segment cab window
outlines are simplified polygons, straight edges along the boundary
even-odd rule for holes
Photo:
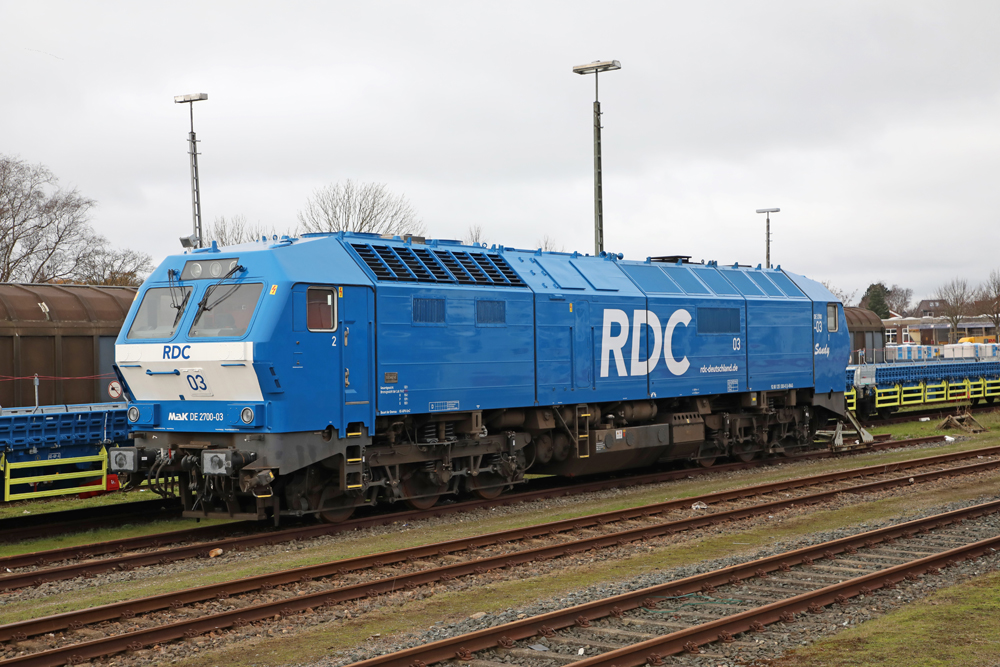
[[[311,331],[335,331],[337,327],[337,294],[333,289],[323,288],[308,288],[307,293],[307,328]]]
[[[175,287],[153,288],[146,291],[127,335],[127,339],[160,339],[173,337],[177,326],[182,316],[193,289],[189,286],[184,287]]]
[[[201,302],[193,324],[189,332],[189,337],[242,337],[246,332],[263,288],[261,283],[247,283],[245,284],[217,284],[209,287]]]
[[[838,311],[838,306],[835,302],[827,305],[827,328],[829,332],[837,332],[839,324]]]

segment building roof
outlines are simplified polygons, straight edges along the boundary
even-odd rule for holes
[[[883,328],[883,322],[875,312],[866,309],[855,307],[845,307],[844,309],[849,331],[881,331]]]

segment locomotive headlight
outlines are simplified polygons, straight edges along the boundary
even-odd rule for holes
[[[192,263],[190,266],[190,273],[191,277],[196,279],[201,277],[203,270],[203,266],[199,263]]]
[[[128,409],[127,414],[128,420],[133,423],[138,422],[140,415],[140,411],[136,406],[132,406]]]
[[[216,261],[211,263],[210,268],[210,272],[212,277],[217,278],[222,275],[223,267],[221,262]]]
[[[246,407],[241,412],[241,419],[244,423],[249,424],[253,422],[254,418],[254,412],[252,408]]]

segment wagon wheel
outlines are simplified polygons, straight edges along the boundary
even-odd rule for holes
[[[318,518],[325,523],[338,523],[346,520],[363,501],[362,496],[348,494],[342,491],[334,485],[328,485],[323,489],[318,501]]]
[[[481,472],[478,475],[466,477],[466,489],[474,495],[482,499],[489,500],[495,499],[501,495],[507,483],[507,479],[498,473],[488,472],[485,473]]]
[[[435,479],[437,475],[432,475],[420,464],[412,464],[401,475],[400,484],[404,497],[405,502],[413,509],[422,510],[428,509],[437,503],[441,495],[448,490],[448,483]]]

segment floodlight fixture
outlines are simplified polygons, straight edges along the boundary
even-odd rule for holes
[[[599,73],[621,69],[621,63],[615,59],[607,61],[596,61],[589,64],[573,66],[573,72],[581,75],[590,74],[595,74],[594,129],[594,195],[595,217],[595,255],[600,255],[604,250],[603,236],[603,202],[602,179],[601,130],[601,113],[599,99]]]
[[[204,93],[198,93],[196,94],[192,94],[176,96],[174,98],[175,103],[185,103],[197,101],[208,100],[208,94]]]
[[[189,249],[199,247],[198,241],[199,241],[198,235],[196,233],[189,236],[184,237],[180,237],[180,242],[183,248]]]
[[[770,214],[780,212],[780,208],[774,207],[776,208],[770,208],[756,209],[756,214],[766,214],[766,261],[765,265],[768,269],[772,268],[770,261],[770,223],[769,218]]]
[[[621,69],[621,65],[619,61],[615,60],[609,61],[597,61],[589,64],[574,66],[573,68],[573,72],[581,75]]]

